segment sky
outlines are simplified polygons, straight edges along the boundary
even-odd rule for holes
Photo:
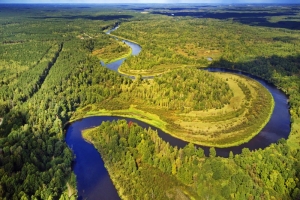
[[[124,4],[125,3],[175,3],[173,4],[180,3],[222,3],[226,4],[239,3],[244,3],[248,4],[255,3],[282,3],[286,4],[287,3],[300,4],[300,0],[0,0],[0,3],[82,3],[80,4],[97,3],[101,4],[104,3],[120,3]]]

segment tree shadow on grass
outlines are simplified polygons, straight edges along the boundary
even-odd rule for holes
[[[296,56],[292,56],[282,57],[275,55],[268,57],[256,57],[254,60],[246,62],[240,62],[236,63],[223,59],[218,60],[220,61],[215,61],[208,67],[217,68],[224,68],[243,71],[261,77],[266,80],[275,84],[277,84],[278,79],[274,78],[278,73],[281,77],[300,76],[300,55]],[[282,39],[290,39],[288,38],[279,38]],[[300,91],[300,86],[299,89]]]

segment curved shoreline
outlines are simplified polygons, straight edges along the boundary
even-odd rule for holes
[[[268,124],[270,124],[275,112],[279,105],[275,103],[278,100],[286,101],[286,95],[280,94],[282,99],[276,100],[271,90],[267,88],[268,91],[272,94],[274,103],[272,105],[272,109],[274,111],[270,113],[268,121],[266,120],[259,134],[254,135],[254,137],[248,142],[241,145],[232,147],[224,148],[216,148],[217,156],[227,157],[231,151],[235,154],[241,152],[243,148],[248,148],[252,150],[260,148],[264,148],[275,142],[277,142],[279,138],[287,138],[290,133],[290,114],[288,119],[283,118],[282,125],[280,123],[272,122],[274,124],[278,126],[284,126],[285,127],[280,127],[286,131],[282,131],[278,127],[274,127],[273,126],[274,130],[269,130],[268,129]],[[73,149],[72,142],[70,143],[71,138],[76,136],[77,138],[80,131],[87,128],[91,128],[96,126],[100,123],[105,120],[114,120],[120,118],[127,119],[130,114],[123,117],[109,117],[109,116],[114,116],[113,111],[102,110],[101,117],[95,117],[95,113],[92,113],[89,117],[88,115],[77,119],[75,118],[65,124],[66,131],[67,129],[66,140],[67,144]],[[158,133],[160,137],[164,140],[168,142],[173,146],[177,146],[181,148],[188,143],[173,137],[167,134],[162,133],[162,130],[158,129]],[[101,192],[98,188],[102,188],[104,195],[110,195],[106,189],[106,188],[109,183],[105,181],[104,187],[97,185],[93,185],[92,187],[96,188],[97,186],[97,192]],[[77,185],[78,189],[82,189],[81,187],[91,187],[90,182],[86,181],[80,182],[77,178]],[[136,118],[141,118],[140,122],[146,121],[146,123],[140,123],[142,124],[146,124],[147,127],[151,126],[152,122],[149,123],[146,118],[138,114]],[[88,176],[92,173],[90,171],[86,171],[86,173],[77,167],[77,171],[80,174],[84,176]],[[90,156],[89,152],[84,150],[82,146],[76,147],[83,154]],[[280,102],[279,109],[286,111],[286,108],[289,111],[282,102]],[[203,147],[199,146],[204,149],[205,155],[209,155],[209,147]],[[83,162],[85,162],[78,157],[76,159],[80,160],[75,164],[77,165]],[[83,190],[83,194],[86,195],[90,191],[86,190],[87,191]],[[289,122],[289,129],[285,126],[288,120]],[[99,157],[99,152],[95,149],[94,150],[98,155]],[[154,122],[158,123],[156,117]],[[91,146],[93,148],[94,146],[90,144],[87,145]],[[135,118],[131,121],[137,121]],[[72,131],[76,131],[76,134],[72,132]],[[102,161],[100,156],[98,159]],[[81,192],[80,190],[78,194],[82,194]],[[279,91],[283,93],[282,89]],[[278,132],[271,132],[276,130]],[[95,166],[92,164],[94,168],[97,166]],[[271,125],[271,129],[272,129],[272,124]],[[89,164],[83,163],[87,165]],[[93,124],[90,126],[88,125]]]
[[[235,142],[223,144],[215,144],[212,142],[208,142],[190,141],[178,134],[176,134],[169,130],[167,128],[168,123],[162,120],[158,115],[134,108],[131,105],[129,109],[117,110],[109,110],[103,109],[99,111],[92,111],[85,113],[81,117],[70,120],[70,123],[82,119],[95,116],[104,116],[122,117],[135,119],[146,123],[170,135],[175,138],[179,139],[186,142],[191,142],[202,147],[209,147],[226,148],[238,146],[248,142],[261,132],[262,130],[270,120],[274,111],[275,103],[272,93],[266,88],[265,88],[271,96],[271,108],[269,112],[268,111],[268,116],[265,120],[259,127],[258,129],[250,134],[245,138],[241,140]],[[259,83],[258,81],[253,79],[255,81]],[[260,86],[264,87],[263,85]]]
[[[118,39],[119,39],[133,43],[134,43],[140,46],[140,47],[142,46],[135,41],[128,39],[125,38],[121,36],[118,36],[114,34],[109,33],[109,35],[110,35]]]
[[[112,111],[114,110],[107,110],[95,111],[84,113],[81,117],[77,118],[71,120],[71,122],[77,119],[84,118],[92,116],[109,116],[128,117],[142,121],[151,125],[159,129],[172,136],[187,142],[190,141],[185,135],[176,134],[172,131],[168,130],[167,126],[168,124],[167,122],[163,121],[160,117],[155,114],[146,112],[146,111],[135,109],[128,108],[130,109]],[[221,144],[217,144],[213,141],[207,142],[195,141],[191,141],[195,144],[202,146],[209,147],[226,148],[238,146],[244,144],[248,142],[260,133],[265,126],[269,123],[273,113],[275,107],[275,103],[273,95],[268,88],[265,88],[271,96],[271,108],[269,112],[268,110],[268,115],[255,131],[251,133],[247,134],[247,137],[240,140],[229,143]],[[217,70],[222,72],[223,69],[228,72],[229,71],[235,74],[239,75],[241,71],[237,70],[228,70],[224,68],[204,68],[204,70],[212,71]],[[110,30],[105,33],[111,35],[120,39],[120,38],[126,41],[130,41],[130,43],[134,43],[136,45],[141,49],[141,46],[135,42],[133,42],[122,37],[118,37],[110,33],[119,27],[119,25]],[[256,80],[257,78],[262,79],[264,82],[265,80],[261,78],[248,73],[244,73],[245,76],[253,80],[258,82],[260,85],[260,82]],[[123,73],[120,69],[121,63],[116,69],[112,69],[123,75],[131,77],[134,75]],[[128,44],[131,50],[134,48]],[[264,87],[263,85],[260,86]]]
[[[101,61],[106,65],[117,61],[128,57],[132,54],[132,49],[130,48],[129,52],[117,58],[110,60],[109,60],[105,62],[105,60],[104,60],[100,58],[99,57],[100,61]]]

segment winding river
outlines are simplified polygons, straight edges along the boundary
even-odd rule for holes
[[[123,119],[137,123],[141,126],[146,128],[151,127],[155,130],[156,128],[143,122],[133,119],[123,117],[101,116],[94,116],[78,120],[68,126],[65,140],[76,156],[73,167],[74,172],[77,178],[78,199],[120,199],[105,167],[100,155],[93,145],[87,142],[82,138],[81,131],[85,129],[94,127],[100,125],[104,121],[109,121]],[[282,138],[288,138],[290,131],[290,116],[288,104],[288,100],[285,94],[273,85],[259,78],[249,74],[237,71],[224,69],[208,68],[209,71],[227,72],[241,74],[245,75],[258,81],[269,90],[273,96],[275,103],[274,110],[269,122],[266,125],[261,131],[261,132],[248,142],[235,147],[223,148],[216,148],[217,156],[228,157],[230,150],[234,153],[241,153],[242,149],[246,147],[252,150],[266,147]],[[159,136],[173,146],[183,147],[188,143],[173,137],[158,129]],[[132,55],[136,55],[141,51],[141,47],[137,44],[124,40],[123,41],[132,48]],[[106,65],[105,66],[112,70],[117,71],[119,67],[125,59],[122,59]],[[205,150],[207,156],[210,148],[197,145]],[[106,33],[110,34],[112,30]]]

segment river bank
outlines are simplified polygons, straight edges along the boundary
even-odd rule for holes
[[[67,133],[68,140],[66,140],[68,144],[72,149],[76,146],[78,146],[77,142],[71,144],[69,141],[72,137],[74,128],[78,128],[79,132],[82,130],[100,125],[103,121],[107,120],[111,121],[112,120],[125,119],[129,121],[135,122],[141,125],[145,128],[149,127],[149,124],[154,125],[153,129],[157,129],[159,137],[173,146],[177,146],[179,148],[183,148],[188,143],[173,137],[169,134],[157,128],[161,127],[162,130],[166,125],[160,118],[159,116],[138,109],[130,108],[127,110],[110,111],[106,110],[94,111],[88,113],[87,116],[83,115],[81,116],[77,116],[72,119],[73,123],[69,127]],[[287,138],[290,131],[290,120],[286,96],[276,88],[272,87],[262,80],[258,80],[273,94],[275,103],[274,111],[269,121],[259,134],[257,135],[248,142],[238,146],[225,148],[215,148],[217,156],[228,157],[230,152],[236,154],[241,153],[243,148],[248,148],[252,150],[266,147],[282,138]],[[89,189],[85,189],[85,187],[91,188],[91,185],[86,182],[81,182],[78,186],[78,190],[80,195],[86,194]],[[95,164],[82,163],[81,157],[77,156],[77,154],[74,150],[76,157],[76,163],[86,165],[87,169]],[[90,151],[82,151],[82,146],[80,149],[80,153],[87,153],[83,157],[89,157],[91,153]],[[203,148],[205,155],[209,155],[209,147],[196,146]],[[84,177],[84,172],[75,171],[76,175],[81,173],[80,177]],[[89,115],[103,115],[98,117],[88,117]],[[82,126],[84,128],[74,127],[73,124]],[[80,137],[76,136],[79,140],[83,140],[81,136]],[[94,177],[96,182],[99,177],[98,177]],[[112,115],[122,116],[124,117],[116,117]],[[119,68],[115,66],[115,71]],[[94,149],[96,154],[100,154]],[[93,185],[94,188],[99,186]],[[79,119],[83,117],[88,118]],[[87,143],[88,145],[92,146],[91,144]],[[134,117],[135,119],[128,117]],[[136,119],[140,119],[140,121],[136,120]],[[89,196],[88,194],[83,196]],[[116,188],[112,185],[114,189]],[[145,122],[150,124],[143,123]]]

